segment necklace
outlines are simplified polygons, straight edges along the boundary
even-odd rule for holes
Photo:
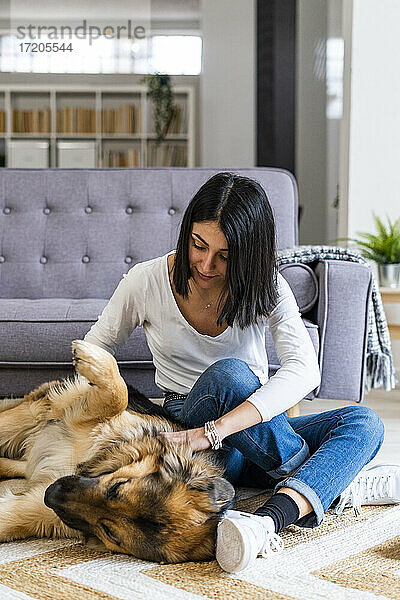
[[[203,310],[208,310],[213,304],[215,299],[212,300],[205,305],[203,306]],[[200,294],[199,294],[202,301],[203,303],[204,301],[204,299],[202,298]]]
[[[214,304],[215,298],[209,302],[202,307],[202,310],[207,310]],[[199,288],[197,288],[197,291],[202,302],[204,303],[204,299],[201,294]]]

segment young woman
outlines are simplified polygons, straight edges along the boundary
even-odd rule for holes
[[[255,180],[229,173],[219,173],[207,181],[195,195],[184,214],[176,251],[136,265],[125,275],[98,320],[84,338],[110,351],[127,340],[135,326],[143,325],[156,369],[156,383],[164,392],[166,410],[188,427],[186,431],[164,434],[170,442],[188,443],[196,450],[220,448],[225,462],[225,477],[232,482],[263,488],[274,486],[274,494],[254,515],[230,510],[218,527],[216,556],[221,568],[231,572],[245,568],[258,554],[281,549],[280,529],[292,523],[306,527],[314,527],[320,524],[327,509],[378,451],[383,441],[383,425],[376,413],[365,407],[351,406],[318,414],[289,418],[284,413],[320,384],[320,376],[316,354],[289,286],[277,271],[274,218],[265,191]],[[268,359],[265,348],[265,328],[269,326],[281,366],[274,376],[268,378]]]

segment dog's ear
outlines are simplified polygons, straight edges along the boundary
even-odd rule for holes
[[[224,512],[232,506],[235,493],[234,487],[225,479],[221,477],[212,477],[214,478],[200,479],[193,481],[190,487],[196,490],[206,492],[211,502],[212,510],[217,513]]]

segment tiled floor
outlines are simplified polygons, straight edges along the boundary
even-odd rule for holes
[[[379,415],[385,426],[385,440],[379,452],[370,464],[371,466],[376,463],[387,462],[400,464],[400,388],[387,393],[381,389],[377,389],[371,391],[365,398],[362,404],[371,408]],[[344,406],[355,404],[351,402],[330,400],[317,399],[312,401],[303,400],[301,404],[301,414],[309,414],[316,413]]]

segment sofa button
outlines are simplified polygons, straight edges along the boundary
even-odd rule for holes
[[[130,256],[126,256],[125,259],[125,263],[129,264],[132,263],[132,257]]]
[[[89,263],[90,261],[90,260],[89,256],[86,255],[82,257],[82,262],[85,263]]]
[[[169,216],[170,215],[174,215],[176,213],[176,209],[175,209],[171,207],[168,211]]]
[[[127,206],[125,211],[127,215],[128,214],[132,214],[133,213],[133,209],[132,206]]]
[[[49,215],[51,211],[49,207],[45,207],[43,210],[43,212],[45,215]]]
[[[6,207],[3,209],[3,213],[6,215],[9,215],[11,213],[11,209],[10,207]]]
[[[92,209],[93,210],[91,206],[86,206],[85,209],[85,213],[88,214],[92,213]]]
[[[40,263],[42,264],[46,264],[48,260],[47,257],[43,256],[40,259]]]
[[[0,256],[0,263],[4,263],[5,261],[5,257],[1,255]]]

